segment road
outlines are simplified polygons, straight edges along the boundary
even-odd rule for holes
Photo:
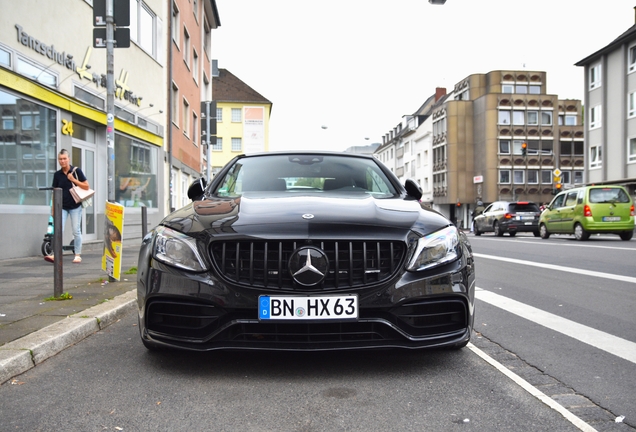
[[[623,242],[616,236],[593,236],[588,242],[578,242],[569,236],[553,236],[548,240],[522,235],[499,238],[489,235],[470,238],[476,257],[478,281],[476,331],[515,354],[521,359],[619,417],[625,416],[624,422],[636,427],[636,284],[636,241]]]
[[[630,264],[636,251],[636,242],[622,242],[609,237],[580,244],[558,235],[548,240],[524,236],[497,238],[485,235],[471,238],[476,256],[478,295],[474,344],[460,351],[387,351],[320,353],[269,353],[223,352],[219,353],[147,352],[140,342],[134,313],[0,387],[0,430],[92,430],[337,431],[420,431],[564,431],[593,430],[634,430],[636,389],[633,345],[636,341],[634,284],[636,273]],[[489,363],[488,353],[495,355],[515,373],[542,387],[562,396],[543,401],[513,376],[506,376],[496,361]],[[573,412],[583,424],[575,423],[547,404],[552,400]],[[623,423],[614,421],[624,414]]]

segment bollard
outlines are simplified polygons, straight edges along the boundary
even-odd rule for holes
[[[145,206],[141,207],[141,225],[142,223],[141,230],[141,235],[142,239],[146,237],[147,231],[147,209]]]
[[[54,230],[53,244],[54,264],[54,297],[59,298],[63,293],[63,241],[62,218],[62,205],[63,201],[61,188],[53,188],[53,208]]]

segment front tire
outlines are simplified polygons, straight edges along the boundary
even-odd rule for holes
[[[514,237],[516,236],[516,232],[514,231],[510,231],[512,232],[509,232],[510,237]]]
[[[504,233],[503,233],[498,222],[495,222],[493,228],[493,229],[495,236],[502,237]]]
[[[580,223],[577,223],[574,228],[574,236],[576,240],[580,241],[584,241],[589,239],[590,234],[584,229]]]
[[[42,243],[41,247],[41,251],[44,257],[45,256],[51,256],[53,255],[53,251],[51,242],[46,240]]]
[[[546,225],[545,224],[541,224],[539,230],[539,236],[543,239],[547,239],[550,237],[550,233],[547,229]]]
[[[474,226],[474,235],[477,236],[481,236],[482,233],[481,232],[478,228],[476,224]]]

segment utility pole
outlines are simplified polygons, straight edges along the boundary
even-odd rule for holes
[[[107,61],[107,128],[106,132],[107,150],[107,170],[108,202],[115,202],[114,175],[114,165],[115,161],[114,146],[115,133],[114,126],[115,109],[114,100],[115,93],[114,78],[114,9],[113,4],[114,0],[106,0],[106,39]]]

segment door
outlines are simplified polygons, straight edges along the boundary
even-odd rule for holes
[[[96,153],[95,144],[73,139],[73,143],[71,164],[80,168],[85,175],[90,185],[91,189],[97,190],[95,182],[96,174],[95,170],[96,164]],[[95,208],[94,204],[98,198],[96,193],[93,197],[93,204],[84,209],[82,217],[82,240],[97,240],[96,231]]]

